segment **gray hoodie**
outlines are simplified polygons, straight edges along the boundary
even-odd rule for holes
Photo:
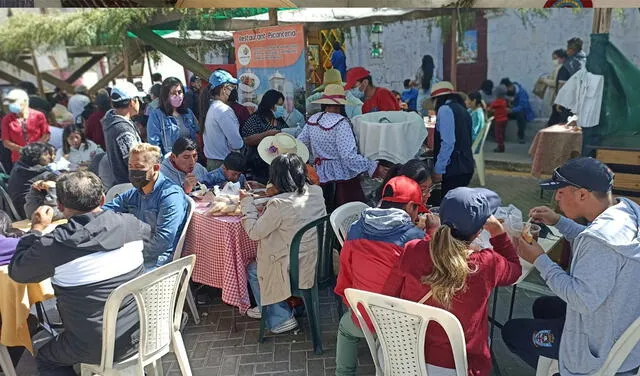
[[[544,254],[535,261],[535,265],[551,290],[567,303],[566,319],[560,343],[559,363],[561,376],[590,375],[599,369],[607,358],[612,347],[622,334],[640,315],[640,290],[637,285],[640,274],[640,206],[625,198],[620,198],[618,204],[607,209],[588,226],[582,226],[562,216],[556,227],[572,244],[573,255],[569,275]],[[637,345],[628,356],[619,371],[624,374],[640,365],[640,345]]]
[[[129,183],[128,172],[128,161],[130,149],[136,144],[142,142],[135,126],[129,119],[119,115],[112,109],[107,112],[101,121],[105,138],[106,146],[106,152],[111,168],[113,175],[113,185],[125,183]]]

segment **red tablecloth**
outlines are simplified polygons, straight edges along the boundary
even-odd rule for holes
[[[250,262],[256,258],[257,250],[257,243],[249,238],[240,221],[240,217],[213,217],[203,214],[206,210],[206,203],[198,203],[196,210],[191,220],[185,241],[185,253],[197,255],[196,263],[193,271],[192,278],[195,282],[222,289],[222,302],[238,307],[243,315],[250,306],[250,300],[247,285],[248,281],[246,268]]]
[[[583,136],[581,131],[569,129],[562,125],[555,125],[543,129],[538,132],[535,137],[530,148],[529,153],[532,159],[532,164],[531,171],[532,175],[538,178],[543,174],[551,174],[555,168],[559,167],[570,159],[578,157],[581,155]]]

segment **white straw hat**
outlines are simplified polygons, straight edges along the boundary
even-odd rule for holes
[[[298,155],[306,164],[308,161],[310,156],[309,151],[305,144],[290,135],[286,133],[279,133],[274,136],[268,136],[263,139],[258,146],[258,152],[261,158],[269,165],[279,155],[287,153],[292,153]]]

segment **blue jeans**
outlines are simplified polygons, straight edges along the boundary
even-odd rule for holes
[[[266,320],[267,328],[271,330],[281,325],[286,321],[293,318],[293,312],[285,300],[278,303],[267,305],[262,307],[262,314]],[[249,264],[247,268],[249,283],[257,305],[260,306],[260,288],[257,273],[257,263],[254,261]]]

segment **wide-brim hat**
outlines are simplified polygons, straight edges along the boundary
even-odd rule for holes
[[[452,83],[447,81],[442,81],[435,83],[431,88],[431,90],[430,97],[433,98],[444,95],[453,94],[457,94],[459,95],[460,93],[455,91],[455,89]]]
[[[326,86],[326,87],[322,95],[319,99],[310,102],[316,104],[339,105],[344,105],[351,104],[347,99],[346,93],[344,89],[341,85],[330,84]]]
[[[279,133],[273,136],[267,136],[260,142],[257,148],[259,156],[269,165],[278,156],[285,153],[296,154],[306,163],[308,162],[310,155],[309,150],[303,142],[286,133]]]
[[[323,84],[314,89],[313,93],[319,92],[324,90],[328,85],[333,84],[340,85],[344,87],[346,84],[342,80],[341,72],[336,69],[329,69],[324,72],[323,78]]]

